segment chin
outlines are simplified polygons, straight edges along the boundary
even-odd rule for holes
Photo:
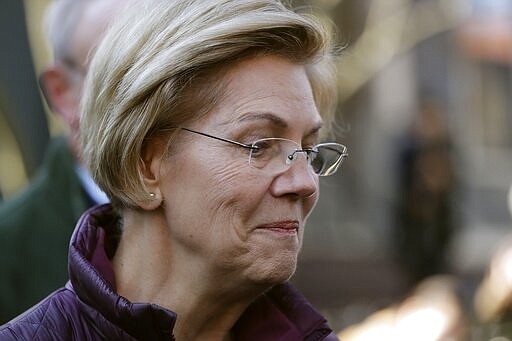
[[[275,261],[269,261],[262,265],[264,266],[258,267],[259,271],[255,269],[257,271],[251,271],[250,278],[253,282],[259,284],[267,286],[271,286],[282,283],[290,279],[295,272],[297,264],[297,255],[286,255]]]

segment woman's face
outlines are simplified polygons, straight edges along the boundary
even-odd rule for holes
[[[318,198],[318,177],[310,169],[302,153],[289,169],[279,174],[272,174],[249,165],[249,150],[224,142],[182,130],[174,149],[162,168],[161,188],[166,222],[171,231],[172,247],[181,256],[179,261],[195,262],[201,266],[233,279],[261,284],[272,284],[281,282],[289,278],[295,270],[298,253],[301,247],[305,223]],[[227,94],[209,115],[186,127],[194,130],[248,144],[258,139],[271,137],[291,139],[306,148],[318,143],[318,131],[321,125],[321,118],[316,108],[304,67],[273,56],[261,56],[240,62],[228,71]]]

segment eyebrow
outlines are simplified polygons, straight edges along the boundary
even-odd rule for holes
[[[274,125],[280,128],[284,129],[288,128],[288,124],[281,118],[272,113],[268,112],[249,112],[236,119],[237,122],[256,121],[261,120],[265,120],[269,121]]]
[[[249,112],[245,114],[232,121],[225,123],[232,123],[233,121],[238,122],[243,122],[252,121],[265,120],[269,121],[275,126],[281,129],[285,129],[289,127],[288,123],[284,120],[273,113],[269,112]],[[315,124],[315,126],[304,136],[310,136],[315,134],[319,132],[323,125],[322,121]]]

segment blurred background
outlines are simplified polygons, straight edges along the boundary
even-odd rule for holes
[[[512,318],[509,310],[512,296],[512,231],[509,190],[512,178],[512,0],[294,0],[293,5],[311,7],[324,19],[335,23],[339,43],[343,48],[339,68],[339,109],[335,139],[348,146],[350,156],[338,174],[321,180],[321,199],[309,222],[299,267],[293,281],[328,318],[332,326],[346,340],[512,340]],[[25,186],[41,163],[49,137],[65,133],[64,126],[45,108],[37,83],[37,74],[50,58],[41,32],[41,18],[48,0],[3,0],[0,8],[0,199],[7,200]]]

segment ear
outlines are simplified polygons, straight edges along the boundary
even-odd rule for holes
[[[39,83],[49,107],[69,126],[73,126],[78,115],[77,115],[79,95],[79,91],[73,83],[63,66],[55,65],[44,70],[41,74],[39,79]]]
[[[138,203],[140,207],[146,210],[154,210],[161,206],[163,199],[163,192],[160,190],[162,165],[165,158],[165,144],[163,138],[154,138],[147,141],[142,150],[140,162],[140,173],[142,176],[145,187],[148,191],[147,195],[147,199]]]

